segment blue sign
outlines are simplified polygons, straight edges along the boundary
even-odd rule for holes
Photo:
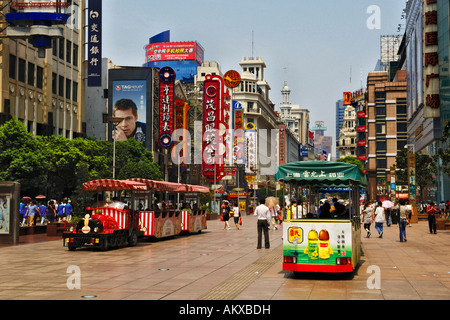
[[[102,0],[89,0],[88,21],[88,69],[87,73],[88,79],[88,87],[97,87],[101,86],[102,74]]]
[[[301,157],[308,157],[309,155],[309,151],[307,146],[304,146],[301,150]]]

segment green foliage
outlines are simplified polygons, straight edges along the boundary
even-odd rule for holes
[[[444,128],[443,135],[441,141],[441,146],[438,151],[437,157],[441,159],[442,161],[442,169],[445,174],[449,176],[450,176],[450,127],[450,123],[448,120]]]
[[[359,160],[353,157],[348,156],[346,157],[335,160],[338,162],[340,162],[347,163],[357,165],[360,170],[363,170],[364,168],[364,167],[363,163]]]
[[[18,181],[21,185],[22,194],[34,194],[40,191],[45,184],[47,179],[47,173],[48,161],[44,148],[40,142],[34,139],[32,135],[28,133],[24,125],[20,122],[13,119],[0,127],[0,180],[5,181]]]
[[[61,136],[40,136],[35,138],[29,133],[21,122],[14,119],[0,126],[0,180],[7,181],[18,181],[21,185],[22,196],[36,197],[39,193],[58,200],[65,198],[71,198],[74,209],[74,214],[83,214],[85,207],[91,204],[92,194],[83,190],[82,183],[90,180],[112,178],[113,154],[113,143],[106,141],[97,141],[85,138],[67,139]],[[125,179],[137,177],[157,180],[161,180],[161,171],[159,165],[153,162],[153,154],[140,143],[131,138],[130,140],[116,143],[116,170],[118,179]]]

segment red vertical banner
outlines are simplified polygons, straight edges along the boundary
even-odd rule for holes
[[[202,135],[203,139],[202,144],[202,171],[204,176],[210,181],[215,183],[221,180],[224,174],[224,165],[223,158],[224,150],[221,135],[220,136],[221,117],[223,117],[224,88],[223,81],[219,76],[206,75],[203,87],[203,122]]]
[[[173,145],[173,140],[172,136],[174,129],[174,98],[175,84],[174,86],[176,75],[174,70],[169,67],[163,67],[160,71],[159,75],[160,83],[160,126],[158,144],[164,149],[170,149]]]

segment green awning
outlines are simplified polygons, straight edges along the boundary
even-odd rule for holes
[[[348,187],[350,183],[359,185],[361,187],[367,187],[367,178],[359,168],[355,165],[341,162],[319,161],[301,161],[282,165],[277,168],[276,177],[277,181],[293,182],[295,181],[302,185],[309,185],[317,187]]]

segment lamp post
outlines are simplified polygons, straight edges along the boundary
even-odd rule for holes
[[[116,117],[107,117],[107,122],[112,124],[113,128],[114,128],[113,133],[113,179],[115,179],[115,163],[116,139],[116,129],[119,124],[124,120],[124,118]]]

